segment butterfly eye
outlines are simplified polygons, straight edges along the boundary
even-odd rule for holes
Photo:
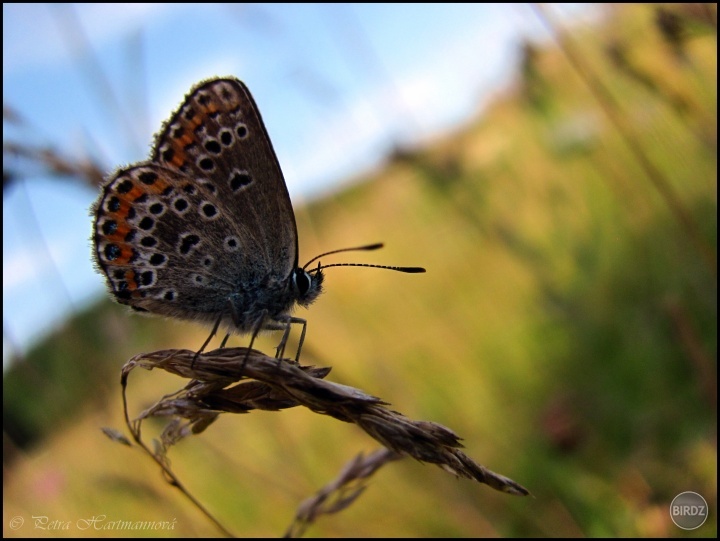
[[[300,298],[304,297],[310,289],[312,282],[310,275],[302,269],[298,268],[295,271],[293,275],[293,286],[295,290]]]

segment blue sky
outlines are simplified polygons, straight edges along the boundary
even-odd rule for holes
[[[394,145],[419,145],[462,124],[507,83],[517,67],[519,38],[546,39],[538,22],[527,5],[471,4],[268,4],[69,4],[3,4],[3,102],[24,119],[21,126],[4,121],[4,140],[51,148],[69,157],[93,156],[106,170],[147,158],[152,137],[195,82],[217,75],[234,75],[245,81],[255,97],[278,155],[294,205],[328,192],[381,163]],[[5,188],[3,214],[3,356],[26,347],[60,323],[73,311],[104,295],[103,279],[93,271],[90,259],[88,210],[98,191],[73,179],[48,178],[36,167],[19,160],[6,160],[4,166],[26,179]],[[561,16],[585,14],[593,11],[577,5],[553,8]]]

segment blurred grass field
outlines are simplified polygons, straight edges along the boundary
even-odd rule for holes
[[[387,246],[380,252],[338,255],[337,260],[425,266],[428,274],[408,275],[362,268],[328,269],[325,294],[309,310],[296,313],[309,321],[302,363],[334,367],[329,379],[378,395],[407,416],[439,422],[462,436],[469,456],[529,488],[535,498],[511,497],[407,459],[379,471],[357,503],[337,515],[320,519],[308,532],[315,536],[638,536],[717,537],[717,269],[717,61],[717,30],[684,14],[680,46],[662,36],[652,5],[619,7],[602,25],[572,31],[572,47],[616,100],[635,141],[671,187],[696,230],[682,226],[561,50],[528,44],[516,84],[457,132],[420,149],[398,149],[383,169],[354,182],[335,195],[296,210],[302,262],[325,250],[381,241]],[[206,328],[133,315],[107,301],[74,321],[4,375],[4,534],[13,515],[38,515],[69,521],[103,515],[126,520],[176,520],[177,529],[157,535],[213,536],[218,530],[168,485],[148,457],[106,439],[98,427],[122,427],[119,368],[134,353],[169,347],[197,348],[208,334]],[[378,445],[356,427],[299,409],[221,418],[201,436],[187,439],[169,453],[175,471],[206,507],[238,536],[276,536],[287,528],[299,503],[332,479],[351,457]],[[674,496],[689,489],[705,496],[711,511],[707,523],[691,533],[675,528],[667,511]],[[132,411],[136,412],[185,383],[161,373],[131,375]],[[50,537],[84,534],[74,528],[33,532]],[[268,336],[256,345],[270,352],[278,337]],[[86,535],[116,535],[88,529]]]

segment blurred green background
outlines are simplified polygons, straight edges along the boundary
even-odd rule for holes
[[[337,515],[321,518],[308,532],[314,536],[631,536],[716,537],[717,453],[717,39],[714,24],[668,8],[665,18],[650,6],[629,6],[597,26],[573,33],[565,49],[526,44],[516,83],[459,131],[423,148],[398,149],[383,168],[332,197],[296,210],[302,261],[329,249],[381,241],[387,245],[382,252],[348,255],[337,260],[425,266],[428,274],[408,275],[365,269],[329,269],[325,294],[306,313],[309,328],[302,363],[334,367],[329,379],[378,395],[409,417],[439,422],[460,434],[471,458],[527,487],[535,498],[512,497],[407,459],[381,468],[357,503]],[[110,511],[129,520],[177,520],[177,530],[159,535],[212,537],[218,530],[168,484],[148,457],[103,437],[100,426],[122,427],[119,368],[132,354],[168,347],[198,348],[208,333],[203,327],[131,315],[108,300],[77,318],[4,375],[4,535],[14,535],[7,522],[14,515],[33,515],[39,504],[49,517],[91,517]],[[359,428],[300,409],[221,418],[201,436],[187,439],[169,453],[174,469],[196,497],[237,536],[276,536],[290,524],[298,504],[332,479],[353,455],[378,448]],[[712,511],[704,526],[688,533],[672,524],[667,508],[677,494],[690,490],[703,494]],[[134,372],[130,381],[131,411],[137,412],[185,382],[163,374]],[[612,117],[641,152],[633,155]],[[75,531],[35,531],[49,537],[83,534]],[[277,337],[262,338],[259,348],[271,352]],[[656,168],[649,176],[642,159]]]

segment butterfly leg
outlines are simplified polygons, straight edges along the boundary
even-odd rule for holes
[[[284,354],[286,344],[289,337],[290,332],[291,328],[291,318],[287,318],[278,326],[278,330],[282,329],[283,333],[282,337],[276,349],[276,353],[275,357],[278,359],[282,359]]]
[[[291,317],[290,323],[298,323],[302,324],[302,329],[301,334],[298,345],[295,361],[299,363],[299,359],[306,333],[307,325],[307,321],[304,319],[295,317]]]
[[[253,325],[252,330],[250,342],[245,355],[243,362],[243,369],[248,359],[251,350],[252,350],[255,339],[264,326],[265,319],[267,315],[267,310],[263,310]]]
[[[253,348],[255,339],[264,326],[264,322],[267,316],[267,310],[263,310],[255,321],[251,327],[251,338],[243,360],[243,367],[246,365],[250,352]],[[244,329],[243,324],[244,322],[234,303],[232,298],[228,298],[228,305],[231,319],[238,329]],[[229,337],[229,333],[222,341],[221,347],[224,347]]]
[[[253,329],[251,335],[251,339],[248,347],[248,351],[252,349],[254,342],[256,338],[263,326],[263,321],[266,315],[266,310],[256,321],[253,325]]]
[[[198,357],[205,349],[211,340],[216,334],[220,323],[222,319],[222,313],[217,319],[212,329],[210,334],[199,350],[195,354],[191,362],[191,369],[193,369],[196,361]],[[229,335],[224,339],[222,346],[223,348],[226,341]]]
[[[298,363],[300,354],[305,337],[307,323],[305,319],[289,316],[287,316],[281,320],[277,320],[277,330],[284,330],[281,340],[276,349],[276,358],[280,359],[283,358],[287,341],[289,337],[291,326],[294,322],[296,324],[300,323],[303,326],[295,359]]]

